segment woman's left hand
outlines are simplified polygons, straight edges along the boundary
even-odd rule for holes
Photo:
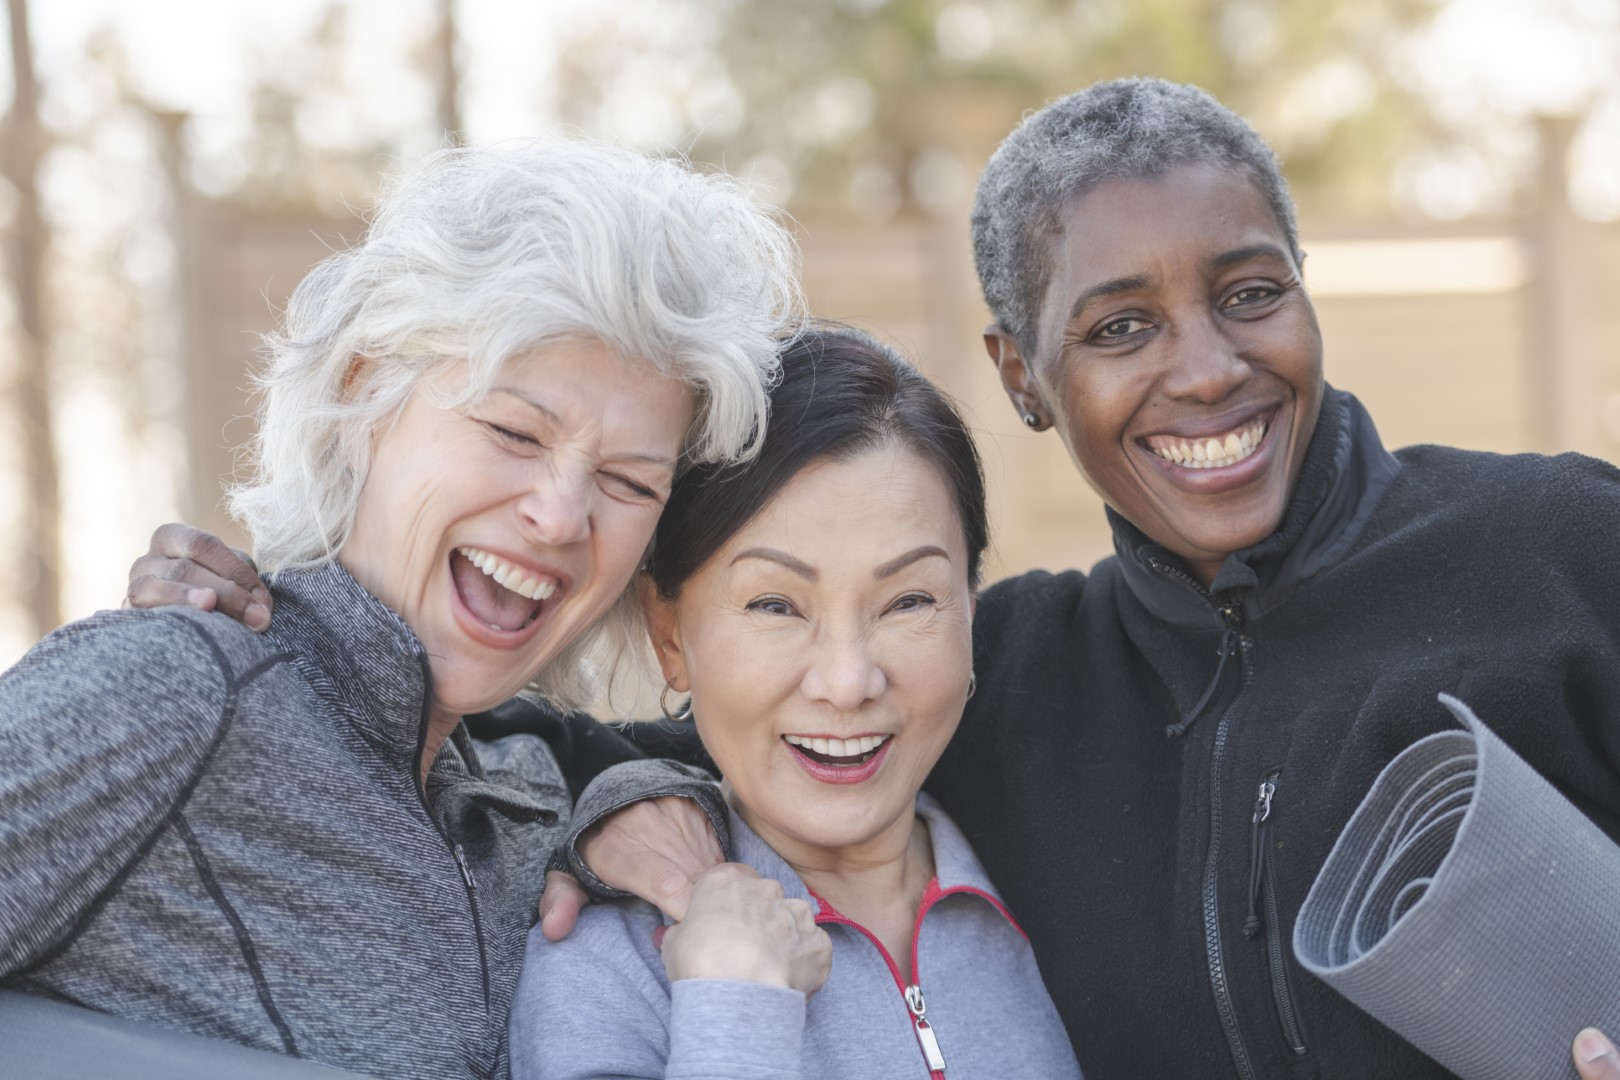
[[[1573,1045],[1574,1062],[1581,1080],[1620,1080],[1620,1054],[1604,1034],[1591,1027],[1579,1033]]]
[[[667,929],[661,942],[664,961],[670,981],[702,978],[747,981],[780,986],[810,994],[822,986],[831,967],[831,941],[816,923],[810,905],[805,900],[785,898],[777,881],[760,877],[752,867],[737,863],[725,863],[699,874],[694,883],[685,920]]]

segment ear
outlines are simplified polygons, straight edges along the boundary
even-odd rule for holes
[[[342,395],[345,401],[351,400],[363,382],[363,378],[371,363],[370,359],[360,354],[355,354],[351,359],[343,377],[342,388]]]
[[[1041,398],[1039,388],[1016,340],[998,324],[991,324],[984,329],[983,338],[987,353],[998,371],[1005,392],[1025,424],[1035,431],[1046,430],[1051,424],[1051,417]]]
[[[683,651],[681,647],[679,627],[675,615],[675,605],[663,599],[649,574],[641,573],[637,580],[637,590],[647,624],[652,645],[665,681],[677,692],[687,692],[689,688]]]

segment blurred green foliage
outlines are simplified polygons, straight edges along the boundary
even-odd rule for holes
[[[988,153],[1024,111],[1099,79],[1144,73],[1199,84],[1248,117],[1279,151],[1302,201],[1344,213],[1387,208],[1392,164],[1429,124],[1421,105],[1389,75],[1392,57],[1406,35],[1441,6],[1434,0],[858,0],[628,0],[574,26],[560,52],[560,107],[565,117],[583,127],[682,148],[692,156],[749,175],[797,210],[836,201],[876,217],[956,202]]]

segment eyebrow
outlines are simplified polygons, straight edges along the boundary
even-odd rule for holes
[[[796,573],[810,582],[819,581],[819,572],[813,567],[786,553],[774,548],[757,547],[744,550],[736,555],[732,561],[732,566],[743,560],[752,558],[775,562]]]
[[[1114,296],[1146,287],[1151,283],[1151,276],[1144,274],[1136,274],[1111,279],[1093,286],[1084,292],[1075,300],[1070,309],[1069,316],[1071,320],[1077,318],[1088,305],[1095,300]]]
[[[1216,271],[1259,258],[1269,258],[1285,263],[1293,262],[1282,249],[1272,244],[1256,244],[1232,250],[1212,257],[1207,264],[1210,270]]]
[[[937,557],[949,559],[948,553],[936,545],[926,545],[917,548],[883,564],[874,571],[874,579],[882,579],[891,576],[900,570],[924,558]]]
[[[515,398],[542,414],[553,425],[561,426],[562,422],[559,416],[551,409],[525,392],[517,388],[505,386],[496,386],[491,389],[491,393],[501,393]],[[627,451],[609,455],[611,460],[640,462],[674,469],[679,459],[667,455],[645,451]]]
[[[814,582],[819,581],[819,571],[800,560],[778,549],[758,547],[742,551],[733,558],[732,565],[745,559],[754,558],[778,563],[809,581]],[[889,577],[910,565],[925,558],[934,557],[949,559],[948,553],[936,545],[924,545],[890,560],[876,568],[873,573],[873,579],[879,580]]]

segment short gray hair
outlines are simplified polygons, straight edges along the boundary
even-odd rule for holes
[[[1003,142],[981,176],[971,220],[974,256],[984,298],[1001,328],[1015,339],[1026,356],[1034,357],[1041,304],[1052,273],[1053,241],[1061,229],[1061,215],[1069,201],[1107,179],[1158,176],[1178,165],[1206,163],[1247,171],[1269,202],[1296,258],[1300,257],[1294,206],[1275,154],[1244,120],[1197,87],[1148,78],[1129,78],[1099,83],[1051,103],[1026,118]]]
[[[400,177],[380,199],[363,241],[317,265],[293,291],[279,332],[267,337],[258,430],[251,445],[255,475],[230,493],[230,508],[252,537],[264,571],[330,561],[346,541],[369,468],[373,436],[394,419],[422,378],[454,368],[465,372],[464,389],[447,406],[463,405],[485,395],[506,362],[555,341],[593,340],[692,386],[700,403],[685,455],[694,462],[739,460],[755,452],[763,435],[770,387],[778,375],[780,339],[798,328],[802,315],[794,240],[729,177],[696,173],[684,163],[598,142],[558,137],[438,151]],[[575,705],[593,689],[581,668],[584,653],[605,635],[628,648],[639,631],[631,590],[594,633],[542,672],[535,689],[561,705]]]

